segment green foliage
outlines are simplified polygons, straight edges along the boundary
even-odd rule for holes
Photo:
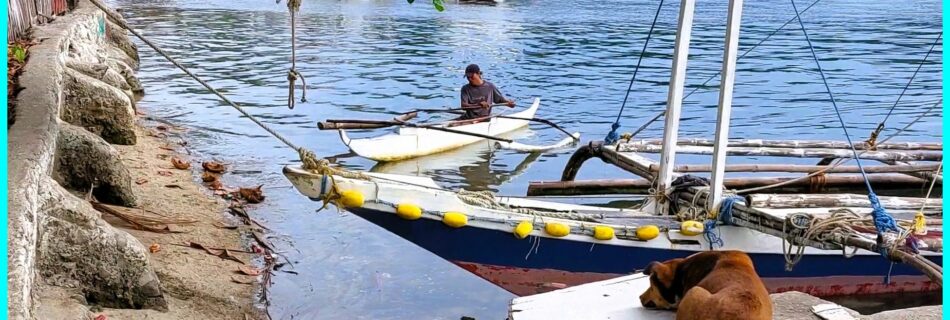
[[[440,12],[444,11],[445,10],[444,5],[444,0],[432,0],[432,3],[436,10]],[[407,0],[408,3],[411,4],[416,0]]]
[[[12,57],[16,62],[21,63],[21,64],[25,62],[26,56],[26,49],[23,47],[19,45],[14,45],[9,47],[8,48],[8,53],[9,57]]]

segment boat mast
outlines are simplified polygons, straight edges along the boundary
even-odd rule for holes
[[[738,46],[743,0],[730,0],[728,13],[722,69],[717,121],[713,152],[710,195],[706,204],[706,209],[711,216],[717,216],[723,193],[723,184],[730,125],[731,112]]]
[[[681,112],[682,100],[686,71],[695,0],[682,0],[680,8],[678,26],[673,57],[665,118],[665,124],[663,138],[663,147],[660,162],[659,175],[657,183],[659,195],[665,195],[670,188],[674,176],[675,149],[678,138],[678,129]],[[656,207],[658,210],[657,214],[667,214],[669,203],[665,201],[659,201],[660,205]]]

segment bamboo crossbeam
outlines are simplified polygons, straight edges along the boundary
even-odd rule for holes
[[[928,181],[935,180],[938,185],[942,185],[942,173],[937,173],[935,169],[930,171],[916,172],[907,172],[903,174],[905,174],[917,177],[924,179]],[[905,162],[891,161],[881,161],[891,165],[907,165],[910,163]]]
[[[829,169],[832,166],[810,165],[759,164],[738,164],[734,165],[725,165],[725,172],[785,172],[810,173],[826,169],[824,173],[859,173],[861,172],[858,166],[840,166]],[[939,164],[905,164],[903,165],[875,166],[864,166],[865,173],[890,173],[933,172],[938,168]],[[695,173],[710,172],[712,168],[711,165],[679,165],[674,168],[674,172],[689,173]],[[655,172],[659,169],[658,165],[651,165],[650,170]]]
[[[600,180],[552,181],[530,182],[527,191],[527,196],[582,195],[611,194],[647,194],[652,186],[648,180],[642,179],[602,179]],[[816,180],[812,181],[807,179],[767,190],[771,193],[803,193],[807,192],[822,193],[843,193],[866,192],[866,187],[861,176],[826,176],[823,181]],[[913,177],[896,174],[885,174],[883,175],[869,175],[869,180],[876,192],[881,193],[889,191],[904,191],[908,189],[918,189],[923,184],[923,180]],[[726,189],[745,189],[770,185],[794,179],[794,177],[765,177],[763,178],[731,178],[723,180]]]
[[[727,154],[731,156],[762,156],[785,157],[814,158],[853,158],[854,155],[851,150],[843,149],[814,149],[759,147],[729,147]],[[864,159],[887,161],[942,161],[942,152],[934,151],[865,151],[860,157]],[[628,144],[622,144],[618,146],[620,152],[631,152],[658,153],[662,152],[662,146],[658,145]],[[676,152],[686,154],[698,154],[711,155],[714,148],[702,146],[677,146]]]
[[[854,194],[752,194],[746,196],[750,208],[804,208],[827,207],[870,207],[871,205],[866,195]],[[909,210],[919,210],[922,206],[934,210],[942,210],[942,198],[925,198],[880,196],[879,200],[886,209]]]
[[[727,147],[764,147],[787,148],[812,148],[835,149],[846,149],[850,150],[848,143],[844,141],[789,140],[774,140],[752,139],[745,139],[741,140],[730,140]],[[876,150],[917,150],[942,151],[942,143],[938,142],[932,143],[901,142],[899,143],[884,143],[875,145]],[[699,138],[686,138],[677,140],[677,145],[690,146],[714,146],[714,140]],[[650,139],[646,140],[637,140],[631,141],[625,144],[657,145],[661,145],[663,140],[655,139]],[[868,145],[864,142],[855,144],[855,149],[860,150],[868,150]]]

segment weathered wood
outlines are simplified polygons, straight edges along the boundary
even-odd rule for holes
[[[931,171],[915,172],[908,172],[904,174],[917,177],[924,179],[928,181],[936,180],[936,184],[942,185],[942,173],[936,172],[937,168]],[[896,161],[881,161],[891,165],[908,165],[908,162]]]
[[[850,150],[842,149],[813,149],[758,147],[729,147],[728,156],[762,156],[785,157],[814,158],[853,158],[854,154]],[[888,161],[942,161],[942,152],[932,151],[866,151],[859,155],[861,159]],[[663,151],[663,147],[658,145],[628,144],[622,144],[618,146],[620,152],[633,152],[658,153]],[[676,153],[712,155],[713,148],[704,146],[677,146]]]
[[[866,195],[854,194],[752,194],[746,196],[750,208],[804,208],[827,207],[870,207],[870,202]],[[932,210],[942,210],[942,199],[936,198],[924,198],[879,196],[882,205],[887,209],[919,210],[923,206]]]
[[[417,116],[417,112],[410,112],[394,117],[393,122],[397,123],[364,123],[360,120],[327,120],[323,122],[318,122],[318,128],[321,130],[356,129],[373,129],[389,127],[396,125],[399,122],[409,121]]]
[[[527,196],[582,195],[607,194],[647,194],[651,187],[649,180],[641,179],[609,179],[601,180],[529,182]],[[802,193],[806,192],[823,193],[849,193],[866,191],[864,180],[859,176],[826,176],[824,182],[807,180],[798,181],[779,187],[767,189],[771,193]],[[895,191],[918,190],[924,181],[914,177],[892,174],[890,175],[870,175],[869,180],[875,190],[879,194],[885,194]],[[731,178],[723,180],[725,188],[734,190],[765,186],[795,179],[794,177],[779,177],[775,178]]]
[[[826,169],[825,173],[860,173],[859,166],[840,166],[836,167],[817,165],[798,165],[776,164],[738,164],[734,165],[725,165],[725,172],[787,172],[810,173]],[[912,164],[881,166],[864,166],[865,172],[870,174],[875,173],[899,173],[922,172],[933,172],[938,168],[939,164],[929,164]],[[674,168],[674,172],[688,173],[707,172],[711,172],[711,166],[707,165],[679,165]],[[649,170],[656,171],[659,169],[657,165],[651,165]]]
[[[606,162],[613,164],[624,170],[637,175],[645,179],[652,180],[657,176],[657,173],[649,169],[654,166],[659,167],[654,161],[634,153],[618,153],[615,148],[606,147],[601,150],[600,158]],[[674,180],[682,175],[674,172],[669,176]]]
[[[742,140],[730,140],[728,146],[731,147],[764,147],[787,148],[812,148],[835,149],[851,149],[846,141],[825,141],[803,140],[774,140],[752,139],[744,139]],[[927,143],[907,142],[900,143],[885,143],[876,145],[876,150],[917,150],[942,151],[942,142]],[[702,138],[686,138],[677,140],[677,145],[706,146],[713,146],[715,141]],[[628,144],[661,145],[663,140],[653,139],[646,139],[644,140],[634,140],[627,143]],[[855,149],[860,150],[866,150],[869,148],[865,142],[855,144]]]

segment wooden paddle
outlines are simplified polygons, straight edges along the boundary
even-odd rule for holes
[[[476,133],[468,132],[436,126],[416,124],[407,122],[395,121],[365,120],[347,120],[329,119],[324,122],[318,123],[318,127],[322,130],[336,129],[332,127],[336,124],[340,124],[357,125],[362,124],[379,126],[379,128],[394,126],[421,128],[446,132],[483,138],[493,140],[511,143],[511,139],[502,138]]]
[[[492,117],[522,120],[536,122],[548,125],[564,133],[575,140],[579,140],[579,138],[574,136],[572,133],[564,129],[553,122],[549,120],[538,118],[525,118],[501,115],[489,116]],[[412,114],[420,112],[440,113],[463,114],[465,110],[451,109],[416,109],[403,114]],[[505,106],[505,103],[501,103],[497,104],[493,104],[492,107],[499,106]]]

